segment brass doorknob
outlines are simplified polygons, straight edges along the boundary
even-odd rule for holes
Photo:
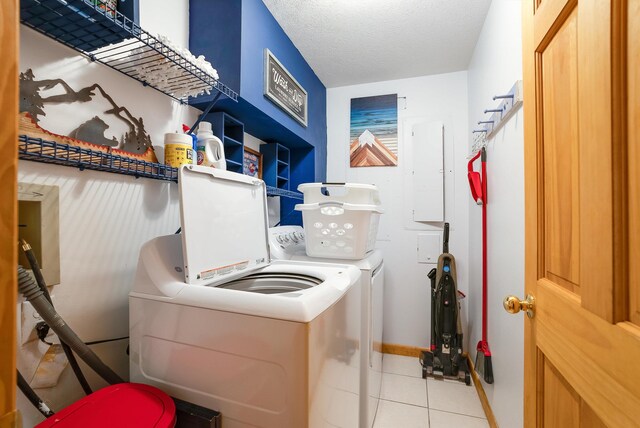
[[[521,311],[521,310],[526,311],[528,317],[531,318],[534,316],[534,312],[535,298],[531,295],[528,294],[525,300],[520,300],[517,296],[510,295],[504,298],[503,305],[506,311],[511,314],[515,314]]]

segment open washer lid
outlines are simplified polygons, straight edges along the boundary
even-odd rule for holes
[[[268,265],[270,261],[267,233],[268,229],[268,219],[266,199],[266,187],[263,181],[253,177],[204,166],[184,165],[179,171],[180,206],[185,283],[215,285]]]

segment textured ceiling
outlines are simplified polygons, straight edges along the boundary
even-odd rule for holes
[[[442,73],[462,70],[466,70],[490,4],[492,0],[262,0],[327,88],[333,87]]]

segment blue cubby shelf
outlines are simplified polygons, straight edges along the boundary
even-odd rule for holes
[[[268,143],[260,146],[260,151],[263,156],[263,180],[270,186],[287,190],[289,190],[289,173],[290,151],[288,148],[278,143]]]
[[[204,120],[212,124],[212,133],[222,140],[224,148],[227,166],[227,170],[239,173],[243,173],[244,141],[244,124],[225,112],[215,112],[205,115]]]
[[[165,94],[181,102],[189,101],[174,93],[180,86],[195,90],[202,90],[212,86],[213,92],[224,94],[228,99],[237,102],[238,97],[237,93],[211,75],[190,62],[183,56],[140,27],[136,22],[138,13],[137,0],[121,0],[117,11],[110,13],[100,8],[104,5],[103,0],[20,0],[20,19],[23,24],[81,53],[90,59],[101,63]],[[146,81],[139,72],[141,66],[152,62],[170,64],[173,72],[170,83],[161,87],[155,86]]]
[[[234,145],[232,144],[243,146],[243,142],[237,140],[227,136],[224,136],[224,140],[226,144],[227,143],[231,145]]]
[[[243,164],[229,159],[226,159],[227,169],[229,171],[240,173],[242,173]]]
[[[178,169],[163,164],[144,161],[95,150],[88,149],[38,138],[34,138],[21,134],[18,139],[18,151],[20,159],[77,168],[81,170],[93,170],[131,176],[138,178],[147,178],[174,182],[178,181]],[[294,192],[267,186],[267,196],[281,196],[295,200],[302,200],[302,193]]]

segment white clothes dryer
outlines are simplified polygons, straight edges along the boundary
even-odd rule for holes
[[[313,258],[306,255],[304,229],[299,226],[281,226],[269,228],[269,242],[273,259],[323,262],[321,263],[345,263],[356,267],[362,271],[362,321],[361,342],[364,348],[361,354],[360,369],[361,394],[360,399],[360,428],[372,428],[380,398],[382,378],[382,362],[383,358],[382,347],[383,319],[384,265],[381,250],[375,250],[369,253],[362,260],[346,260]]]
[[[217,169],[189,165],[181,168],[179,175],[182,233],[153,239],[142,246],[134,285],[130,295],[130,381],[154,385],[176,398],[220,411],[224,428],[256,427],[289,428],[334,426],[352,428],[359,425],[359,381],[344,374],[360,361],[360,271],[353,266],[295,261],[271,261],[267,239],[266,188],[262,180]]]

